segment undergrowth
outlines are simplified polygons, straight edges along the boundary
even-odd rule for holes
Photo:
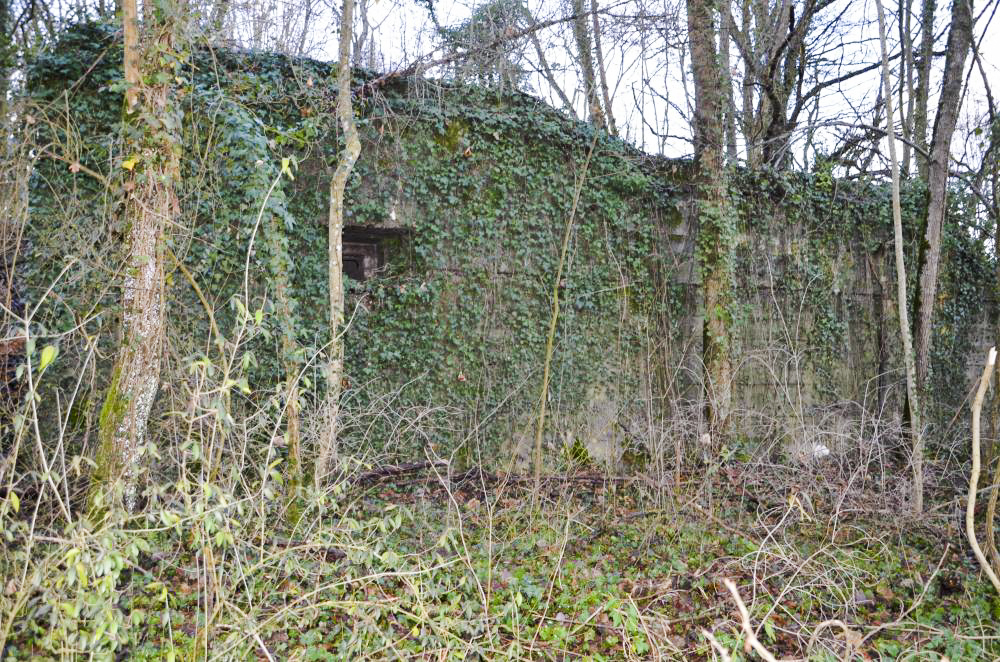
[[[110,523],[94,531],[67,531],[67,539],[30,539],[30,558],[22,540],[7,549],[5,571],[16,613],[4,610],[8,659],[57,659],[86,653],[137,660],[184,659],[270,659],[309,660],[374,659],[714,659],[704,629],[742,660],[739,619],[721,581],[731,577],[741,589],[761,641],[779,656],[816,660],[843,660],[849,646],[866,659],[992,659],[1000,650],[995,628],[1000,602],[990,595],[944,520],[915,523],[876,517],[810,514],[796,499],[747,499],[733,483],[735,467],[714,485],[714,513],[681,488],[667,505],[657,505],[642,486],[596,473],[576,473],[546,482],[537,501],[522,478],[474,470],[448,476],[446,465],[429,464],[406,471],[389,469],[345,475],[336,492],[337,507],[292,538],[248,517],[240,504],[222,500],[200,513],[167,509],[138,521]],[[850,636],[816,626],[835,618],[850,626]],[[19,558],[29,574],[6,573]]]

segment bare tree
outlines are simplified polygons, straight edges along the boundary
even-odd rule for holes
[[[884,90],[887,121],[887,136],[891,173],[892,208],[897,285],[897,302],[906,378],[907,392],[910,414],[913,481],[912,492],[912,509],[918,513],[923,512],[923,477],[922,464],[923,442],[914,356],[907,306],[906,273],[904,256],[900,196],[900,177],[895,143],[893,99],[885,22],[885,13],[881,0],[876,0],[882,60],[882,81]]]
[[[902,73],[900,77],[899,96],[899,107],[902,121],[903,153],[901,165],[901,171],[903,175],[908,175],[911,169],[913,133],[914,95],[914,81],[913,77],[914,69],[912,30],[912,8],[913,0],[900,0],[898,12],[898,27],[902,59],[901,64]]]
[[[314,474],[317,486],[323,485],[336,451],[338,428],[339,402],[342,389],[344,354],[343,336],[344,324],[344,304],[342,246],[342,237],[344,213],[344,200],[346,185],[361,150],[361,144],[353,113],[351,81],[351,55],[354,0],[344,0],[341,16],[339,59],[337,76],[338,86],[336,114],[344,136],[344,146],[339,155],[337,166],[330,185],[328,229],[328,261],[331,340],[329,361],[326,370],[328,412],[329,421],[326,435],[321,438]]]
[[[925,233],[918,259],[919,279],[919,293],[915,302],[915,334],[916,370],[918,387],[926,392],[935,303],[947,199],[947,185],[951,160],[951,146],[963,94],[963,84],[966,60],[972,38],[972,0],[954,0],[940,96],[936,113],[929,158],[926,163],[928,190],[928,203],[925,224]]]
[[[596,126],[602,128],[606,126],[605,118],[598,92],[597,78],[593,58],[593,51],[590,28],[590,22],[582,0],[572,0],[572,11],[574,16],[573,27],[573,35],[584,86],[584,90],[590,121]]]
[[[928,164],[926,156],[928,152],[927,134],[928,128],[930,79],[931,74],[934,39],[934,15],[936,8],[936,0],[923,0],[921,11],[921,26],[919,58],[915,62],[917,77],[913,123],[913,136],[919,152],[916,159],[918,173],[921,178],[926,180],[928,176]]]
[[[234,43],[252,49],[267,50],[298,56],[310,54],[321,48],[323,31],[319,23],[323,7],[320,0],[298,0],[291,2],[248,0],[211,0],[202,5],[207,21],[207,31],[212,37]]]
[[[598,7],[598,0],[591,0],[591,13],[597,72],[601,90],[601,96],[604,106],[604,115],[608,131],[614,136],[618,135],[616,123],[614,119],[611,97],[608,82],[604,53]]]

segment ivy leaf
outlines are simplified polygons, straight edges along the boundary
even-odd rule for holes
[[[39,370],[44,371],[54,360],[58,352],[57,347],[53,345],[49,345],[44,347],[41,353],[40,364]]]
[[[290,180],[294,181],[294,176],[291,167],[292,161],[291,157],[283,157],[281,163],[281,173],[288,176]]]
[[[86,569],[82,562],[77,561],[75,565],[75,569],[78,580],[81,586],[85,589],[88,585],[88,578],[87,574]]]
[[[139,161],[139,157],[137,155],[133,155],[121,163],[123,168],[129,171],[133,171],[135,167]]]

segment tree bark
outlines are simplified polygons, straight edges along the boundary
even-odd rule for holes
[[[915,66],[917,73],[917,84],[913,125],[913,135],[915,144],[925,155],[928,151],[927,135],[928,131],[929,97],[930,77],[931,73],[934,41],[934,15],[936,7],[936,0],[923,0],[921,12],[921,29],[920,54]],[[928,158],[918,152],[915,157],[919,177],[926,180],[928,176]]]
[[[881,0],[876,0],[882,61],[882,78],[887,118],[887,134],[892,180],[891,186],[895,257],[897,280],[897,304],[905,368],[908,401],[910,408],[910,414],[913,481],[911,506],[917,514],[923,511],[923,477],[922,464],[923,442],[914,355],[907,308],[907,283],[904,256],[900,196],[900,177],[895,143],[893,99],[885,24],[885,13]]]
[[[975,511],[978,481],[981,469],[980,454],[980,423],[983,401],[993,372],[996,365],[997,349],[993,346],[988,353],[987,361],[982,374],[978,388],[971,407],[972,413],[972,467],[970,473],[968,494],[965,520],[967,537],[981,568],[987,575],[996,591],[1000,594],[1000,578],[997,574],[997,570],[985,556],[979,545],[975,532]]]
[[[901,173],[905,176],[909,176],[912,150],[912,128],[914,101],[913,59],[912,52],[912,0],[901,0],[899,6],[899,15],[898,19],[901,55],[900,65],[902,70],[901,81],[899,88],[899,101],[902,135],[904,140]]]
[[[756,70],[759,64],[755,58],[755,52],[749,46],[751,31],[750,27],[752,18],[754,14],[751,10],[751,0],[742,0],[741,11],[741,18],[743,30],[743,40],[746,44],[746,48],[740,51],[745,63],[745,68],[742,85],[742,95],[741,103],[742,107],[741,128],[744,136],[747,164],[752,167],[759,164],[760,158],[759,129],[757,122],[757,116],[754,106],[754,77],[752,72]],[[733,21],[729,21],[730,37],[734,29]]]
[[[617,137],[618,133],[613,113],[609,88],[607,80],[607,73],[604,59],[598,10],[598,0],[591,0],[591,14],[593,30],[595,53],[597,61],[597,68],[608,131],[612,135]]]
[[[336,454],[340,397],[342,388],[344,353],[343,333],[344,329],[344,305],[342,249],[345,187],[361,150],[360,138],[354,119],[351,92],[351,53],[354,0],[344,0],[342,10],[338,73],[338,92],[336,114],[344,136],[344,148],[339,154],[337,166],[330,185],[328,229],[328,262],[331,339],[330,356],[326,371],[327,386],[328,426],[325,434],[321,440],[315,468],[314,477],[317,487],[322,486],[331,468],[331,463]]]
[[[724,131],[723,114],[725,99],[716,44],[712,0],[687,0],[688,31],[695,91],[694,134],[698,184],[697,202],[698,214],[698,230],[697,251],[702,276],[704,303],[703,342],[703,359],[705,370],[706,412],[710,435],[725,432],[731,409],[733,373],[730,352],[732,286],[735,233],[727,195],[727,181],[723,150]]]
[[[925,237],[920,249],[919,295],[916,302],[916,366],[918,387],[926,394],[932,336],[934,309],[942,244],[942,236],[947,204],[947,184],[949,172],[951,143],[960,110],[965,64],[972,36],[972,13],[971,0],[954,0],[940,96],[935,120],[929,161],[927,165],[928,201],[925,224]]]
[[[125,94],[126,102],[126,112],[131,113],[137,104],[140,82],[140,57],[138,43],[138,13],[136,0],[121,0],[122,4],[124,40],[124,75],[127,86]]]
[[[574,37],[577,47],[586,101],[591,122],[599,128],[606,128],[606,123],[598,95],[596,77],[592,54],[592,47],[586,11],[582,0],[572,0],[572,7],[574,15],[573,26]]]
[[[725,104],[725,132],[726,152],[729,163],[735,163],[737,159],[735,112],[735,106],[733,97],[730,58],[730,11],[721,12],[720,21],[720,32],[719,65],[723,80]]]
[[[302,454],[299,418],[298,383],[300,364],[296,334],[296,305],[291,293],[291,285],[289,281],[288,267],[291,263],[284,239],[283,221],[276,215],[272,215],[269,230],[269,249],[273,255],[269,277],[273,285],[276,307],[280,317],[279,325],[281,334],[280,347],[285,375],[285,440],[288,451],[285,475],[287,506],[287,522],[292,529],[298,524],[302,509],[302,489],[304,482],[304,466]]]
[[[144,83],[141,68],[147,68],[148,79],[174,80],[176,61],[162,54],[175,51],[175,25],[170,17],[161,25],[148,25],[150,46],[143,57],[139,50],[139,30],[135,0],[123,0],[126,92],[126,121],[137,123],[139,130],[123,166],[128,172],[125,210],[127,255],[123,297],[122,340],[111,382],[101,412],[99,424],[99,448],[90,491],[90,508],[104,509],[116,505],[118,490],[127,511],[136,510],[141,454],[149,416],[158,389],[164,319],[163,300],[164,255],[160,243],[164,230],[176,215],[178,204],[175,188],[180,176],[181,116],[170,82]]]
[[[213,3],[210,18],[210,27],[214,37],[218,38],[223,36],[225,27],[225,22],[229,12],[230,4],[230,0],[215,0]]]

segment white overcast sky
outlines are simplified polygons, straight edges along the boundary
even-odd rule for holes
[[[685,84],[682,68],[687,66],[683,29],[686,21],[683,0],[600,0],[600,7],[614,15],[601,17],[605,35],[603,43],[616,120],[622,136],[645,151],[681,157],[691,153],[688,100],[690,80]],[[426,10],[413,0],[375,0],[368,5],[379,70],[391,70],[432,52],[436,45]],[[839,47],[829,53],[830,59],[843,64],[844,71],[879,61],[875,0],[842,0],[833,4],[826,14],[844,12],[841,33],[833,36]],[[818,116],[833,125],[815,137],[815,142],[829,146],[848,129],[835,123],[857,123],[859,110],[868,110],[861,121],[873,122],[870,110],[879,90],[878,70],[828,90],[821,95]],[[583,115],[582,88],[568,53],[573,47],[569,25],[563,24],[539,32],[545,55],[568,96],[574,101],[578,114]],[[988,8],[977,24],[977,34],[983,37],[980,52],[994,95],[1000,95],[1000,17],[991,21],[993,8],[978,0],[976,14]],[[341,0],[328,0],[307,39],[307,53],[324,61],[336,59],[338,39],[336,17]],[[984,115],[985,99],[981,77],[970,56],[967,65],[970,84],[959,130],[967,129]],[[474,0],[436,0],[435,5],[440,24],[456,25],[467,19],[477,4]],[[568,0],[527,0],[532,15],[542,21],[570,13]],[[558,100],[540,75],[529,76],[528,91],[557,106]],[[936,50],[944,50],[950,2],[938,2],[937,29],[939,33]],[[897,40],[896,6],[892,0],[886,0],[891,48]],[[300,11],[297,0],[288,0],[288,12]],[[800,163],[804,136],[800,133],[796,157]],[[734,66],[740,61],[734,45],[731,58]],[[955,144],[956,157],[960,157],[966,146]],[[644,22],[635,18],[642,9],[649,18]],[[534,62],[534,50],[528,45],[524,52]],[[912,0],[914,12],[919,10],[921,0]],[[266,4],[249,0],[249,6],[262,7]],[[938,71],[944,61],[938,58]],[[271,12],[279,4],[270,4]]]

